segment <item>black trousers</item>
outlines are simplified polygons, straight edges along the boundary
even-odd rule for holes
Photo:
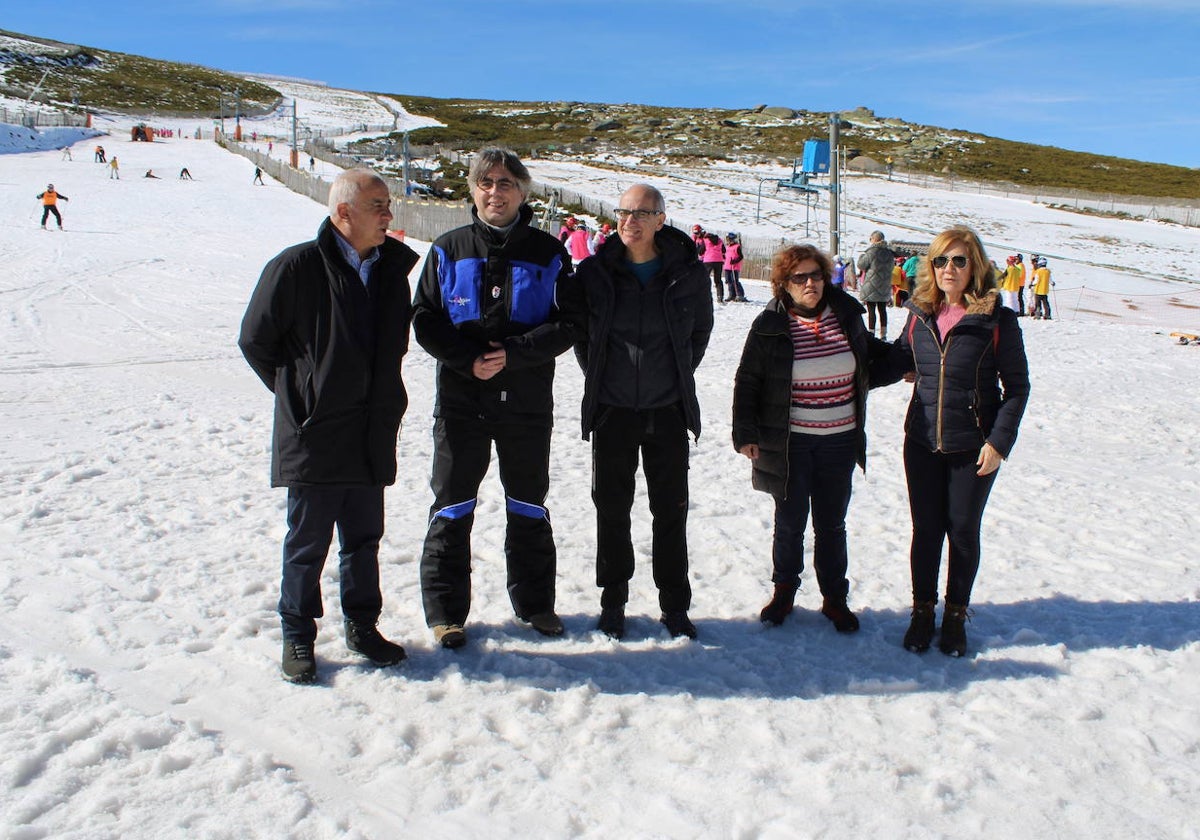
[[[494,442],[500,478],[506,497],[507,526],[505,544],[508,591],[514,611],[523,618],[555,609],[556,552],[549,515],[544,505],[549,483],[550,427],[476,420],[437,418],[433,429],[434,451],[431,486],[435,496],[420,565],[423,603],[427,624],[466,624],[471,602],[471,539],[478,489],[488,469]]]
[[[724,292],[724,287],[722,281],[723,263],[717,262],[705,262],[704,265],[711,277],[713,282],[717,301],[720,302],[725,299]]]
[[[989,494],[999,470],[982,477],[976,475],[978,452],[939,453],[930,451],[924,444],[905,440],[904,459],[913,527],[910,560],[914,601],[937,601],[938,577],[943,543],[949,541],[946,601],[960,606],[969,604],[974,581],[980,565],[980,539],[982,516]]]
[[[887,324],[887,305],[886,301],[867,301],[865,304],[868,316],[868,328],[873,334],[876,329],[876,317],[878,314],[879,326],[879,334],[880,338],[886,338]]]
[[[281,592],[278,608],[284,637],[288,641],[313,642],[316,636],[316,619],[323,615],[320,580],[335,528],[339,539],[339,577],[343,618],[374,626],[380,614],[382,603],[379,580],[378,549],[384,530],[384,490],[382,486],[342,487],[306,486],[288,488],[287,511],[288,532],[284,540]]]
[[[43,214],[41,220],[41,224],[44,228],[49,215],[53,214],[60,228],[62,225],[62,218],[60,213],[56,206],[52,205],[44,205]]]
[[[662,611],[688,610],[691,602],[686,531],[688,507],[688,432],[680,405],[643,411],[602,406],[598,424],[593,433],[593,476],[592,497],[597,511],[597,585],[602,587],[601,607],[625,605],[629,586],[635,566],[631,532],[631,511],[635,493],[635,477],[641,453],[652,522],[651,568]]]

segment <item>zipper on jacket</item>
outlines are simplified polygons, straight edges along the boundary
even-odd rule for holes
[[[946,351],[952,338],[948,334],[944,344],[939,344],[940,360],[936,420],[936,436],[937,451],[943,451],[944,390],[946,366]]]

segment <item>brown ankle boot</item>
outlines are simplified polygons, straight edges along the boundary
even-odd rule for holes
[[[858,631],[860,626],[858,618],[849,608],[845,598],[824,598],[821,613],[832,622],[837,632],[842,633],[853,633]]]
[[[796,592],[798,587],[776,583],[770,602],[760,611],[760,620],[766,623],[777,626],[782,624],[786,617],[793,611]]]

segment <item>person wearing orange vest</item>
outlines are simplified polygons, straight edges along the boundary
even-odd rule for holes
[[[37,199],[41,200],[43,204],[43,214],[41,220],[41,227],[45,230],[47,218],[52,214],[55,218],[59,229],[63,230],[62,217],[56,205],[58,200],[69,201],[68,197],[55,191],[54,184],[48,184],[47,188],[44,192],[37,194]]]

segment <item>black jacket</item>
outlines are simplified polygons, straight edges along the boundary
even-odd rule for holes
[[[698,440],[701,429],[700,411],[693,374],[704,356],[713,326],[713,306],[707,273],[697,258],[692,240],[684,233],[672,227],[663,227],[654,237],[663,261],[661,279],[665,286],[661,297],[669,347],[673,358],[665,361],[672,367],[687,427]],[[618,236],[613,236],[601,247],[596,255],[583,261],[577,269],[577,289],[582,296],[581,311],[573,316],[581,324],[586,324],[585,333],[576,342],[575,353],[585,375],[581,415],[583,437],[587,439],[596,425],[601,390],[608,363],[609,340],[617,301],[615,282],[619,276],[635,284],[639,283],[626,264],[626,248]],[[639,365],[644,372],[652,367],[642,361]]]
[[[735,450],[752,443],[759,446],[759,456],[752,466],[752,486],[781,499],[785,497],[788,477],[788,451],[794,351],[789,326],[789,315],[783,301],[776,297],[754,321],[747,337],[735,379],[733,399],[732,439]],[[826,288],[824,299],[831,309],[848,341],[855,358],[855,406],[857,421],[856,461],[865,470],[866,461],[866,406],[868,389],[878,383],[870,376],[874,364],[884,363],[891,352],[891,345],[868,334],[862,322],[863,306],[843,290],[831,285]]]
[[[328,218],[320,227],[316,240],[285,249],[265,266],[242,321],[239,346],[250,365],[275,396],[271,476],[272,486],[335,485],[388,486],[395,481],[397,433],[408,402],[401,374],[401,360],[407,350],[411,308],[408,275],[419,258],[411,248],[388,237],[370,274],[371,295],[339,251],[336,232]]]
[[[553,236],[529,225],[533,212],[523,204],[517,224],[503,240],[472,211],[473,222],[442,235],[431,246],[414,301],[413,327],[416,340],[438,361],[434,416],[551,425],[553,418],[553,380],[556,357],[572,345],[573,331],[560,315],[557,300],[561,285],[570,281],[571,261],[561,243]],[[472,373],[473,362],[488,349],[491,341],[502,343],[506,352],[506,367],[491,379],[479,380]]]
[[[1014,445],[1030,391],[1028,365],[1016,312],[999,305],[999,294],[993,290],[969,305],[963,319],[944,337],[938,333],[935,314],[920,307],[914,299],[906,302],[910,317],[894,346],[891,368],[887,378],[894,381],[905,371],[915,370],[917,376],[905,423],[906,436],[927,446],[931,451],[952,452],[977,451],[987,441],[1006,459]]]

